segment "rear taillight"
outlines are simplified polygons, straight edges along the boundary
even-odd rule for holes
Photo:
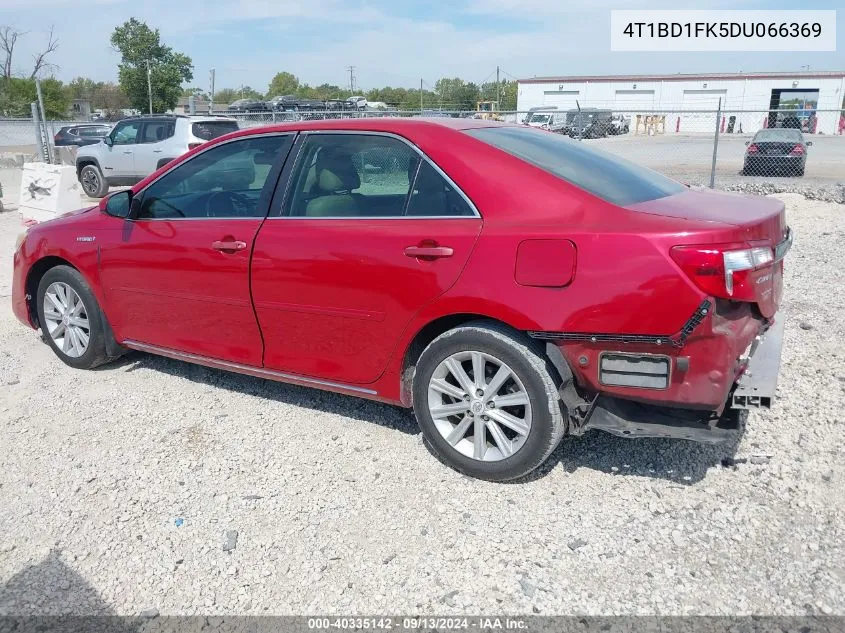
[[[755,286],[757,279],[752,273],[757,270],[771,265],[774,260],[774,253],[770,247],[738,248],[736,244],[722,245],[676,246],[671,251],[672,257],[690,279],[703,291],[714,297],[743,301],[756,301],[757,293]]]
[[[748,146],[747,151],[749,153],[757,153],[759,152],[759,148],[756,144],[752,144]]]
[[[194,142],[188,144],[188,149],[191,150],[196,148],[204,144],[203,142]]]
[[[794,155],[799,156],[803,155],[805,153],[804,149],[802,145],[795,145],[791,151],[790,150],[790,155]]]

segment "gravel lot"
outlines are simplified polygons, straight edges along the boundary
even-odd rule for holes
[[[842,206],[784,194],[797,243],[787,262],[785,310],[788,318],[779,399],[773,411],[752,414],[739,446],[713,448],[679,441],[618,439],[600,432],[564,441],[543,470],[524,483],[498,485],[467,479],[444,467],[426,450],[411,414],[389,406],[225,373],[136,353],[98,371],[82,372],[65,367],[33,333],[17,323],[10,310],[10,257],[19,221],[17,213],[0,213],[0,306],[0,614],[137,613],[153,608],[162,614],[432,613],[581,614],[845,614],[845,466],[845,363],[843,313],[845,309],[845,217]]]

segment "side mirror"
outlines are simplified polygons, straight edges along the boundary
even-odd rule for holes
[[[107,136],[103,138],[103,142],[108,146],[111,147],[113,144],[113,139],[109,136]]]
[[[745,144],[746,146],[750,145],[750,141],[746,141]]]
[[[101,210],[108,215],[118,218],[129,219],[134,201],[131,190],[125,190],[114,193],[106,198],[101,203]]]
[[[807,143],[806,141],[806,146],[812,146],[813,144],[813,142],[812,141],[808,141]]]

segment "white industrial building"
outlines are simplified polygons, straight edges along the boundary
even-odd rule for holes
[[[726,119],[735,116],[733,130],[751,132],[764,126],[775,126],[784,114],[771,111],[794,108],[799,119],[808,119],[818,112],[813,124],[815,133],[834,134],[839,133],[839,115],[833,111],[842,111],[845,98],[845,71],[810,71],[806,72],[715,73],[704,74],[535,77],[518,81],[518,110],[525,111],[537,107],[553,107],[565,111],[580,106],[612,109],[635,119],[636,115],[665,114],[666,132],[691,133],[713,131],[716,117],[703,111],[715,112],[720,102]]]

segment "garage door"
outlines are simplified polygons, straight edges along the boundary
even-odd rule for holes
[[[632,131],[636,114],[645,115],[650,114],[655,108],[655,91],[651,90],[617,90],[615,93],[614,112],[619,112],[631,117],[632,121]]]
[[[681,111],[693,110],[706,112],[682,113],[680,117],[680,133],[715,133],[715,114],[721,100],[723,110],[726,104],[726,90],[684,90]]]
[[[579,98],[580,91],[553,91],[549,90],[544,92],[543,106],[556,106],[559,110],[564,111],[576,108],[576,102]]]

